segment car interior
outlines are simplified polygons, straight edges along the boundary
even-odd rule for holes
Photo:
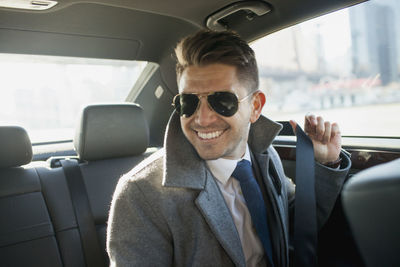
[[[239,1],[221,0],[188,1],[176,0],[163,1],[155,0],[96,0],[92,1],[70,0],[31,0],[0,1],[0,54],[31,55],[146,62],[139,76],[120,101],[105,103],[90,103],[84,106],[74,118],[74,136],[62,140],[33,142],[29,128],[15,121],[3,123],[0,115],[0,266],[106,266],[109,262],[105,247],[108,214],[113,193],[118,180],[144,159],[162,147],[165,129],[173,109],[171,100],[178,92],[175,70],[174,48],[180,39],[203,28],[214,30],[234,30],[245,40],[251,43],[302,22],[348,8],[364,5],[363,0],[305,0],[301,1],[283,0],[266,0]],[[343,201],[339,197],[329,220],[320,232],[318,239],[318,262],[320,266],[395,266],[400,264],[398,253],[400,211],[395,202],[399,200],[400,166],[392,163],[400,158],[400,128],[395,128],[397,132],[388,136],[357,134],[343,135],[343,148],[351,153],[352,167],[343,194]],[[296,141],[287,122],[282,122],[285,128],[273,143],[282,160],[287,176],[294,177]],[[386,90],[391,105],[400,104],[400,97],[395,101],[389,92],[400,96],[400,62],[394,80],[387,83],[394,89]],[[70,182],[70,174],[82,176],[83,184],[77,185]],[[0,88],[0,102],[5,107],[7,92]],[[39,79],[46,80],[51,73],[41,73]],[[390,24],[383,24],[376,28],[378,32]],[[376,171],[380,164],[393,164]],[[399,115],[392,112],[389,117],[394,120]],[[280,73],[277,77],[282,80],[287,73]],[[384,85],[386,75],[378,76]],[[69,172],[66,167],[70,164],[75,165]],[[64,113],[60,117],[69,118],[70,114]],[[400,10],[399,3],[393,0],[394,5]],[[29,79],[21,75],[17,80]],[[384,4],[387,0],[374,0]],[[65,91],[73,85],[67,83]],[[24,88],[24,92],[28,94],[30,88]],[[375,250],[383,243],[382,250]],[[365,99],[357,93],[358,99]],[[51,91],[51,83],[46,90]],[[400,19],[399,13],[393,13]]]

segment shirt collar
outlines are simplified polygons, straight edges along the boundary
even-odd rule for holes
[[[235,169],[238,162],[244,159],[249,161],[251,164],[251,160],[249,147],[246,143],[246,151],[243,157],[242,158],[233,160],[229,159],[220,158],[215,160],[210,160],[206,161],[206,163],[209,169],[216,179],[224,185],[225,185],[227,181],[228,181]]]

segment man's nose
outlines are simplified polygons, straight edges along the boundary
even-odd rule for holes
[[[216,120],[217,117],[215,111],[210,108],[206,97],[201,97],[199,101],[199,105],[198,109],[195,114],[195,121],[198,125],[203,126],[207,126],[209,125]]]

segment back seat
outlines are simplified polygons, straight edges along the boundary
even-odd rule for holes
[[[30,163],[32,156],[32,147],[28,136],[25,130],[19,127],[11,126],[0,126],[0,210],[1,214],[0,219],[0,266],[62,266],[62,261],[59,253],[59,249],[51,219],[47,207],[39,177],[35,168],[25,168],[20,166]]]
[[[147,148],[149,140],[148,130],[142,109],[134,104],[116,104],[112,105],[92,105],[85,108],[82,113],[80,122],[77,128],[74,143],[78,156],[80,169],[82,174],[101,247],[105,257],[108,261],[105,246],[106,240],[106,224],[108,217],[109,207],[115,187],[120,177],[157,149],[153,148]],[[37,266],[85,266],[85,257],[83,252],[80,234],[64,172],[57,158],[48,159],[48,165],[25,169],[33,178],[26,178],[20,177],[21,184],[16,184],[9,179],[5,180],[1,172],[0,177],[0,209],[3,216],[3,190],[7,191],[26,192],[23,188],[29,186],[30,180],[35,179],[36,186],[28,191],[34,191],[41,196],[42,201],[40,208],[47,212],[47,221],[42,219],[45,225],[52,230],[42,234],[54,241],[54,258],[58,259],[48,263],[41,263]],[[29,221],[24,214],[24,208],[17,206],[19,217],[22,221]],[[22,251],[18,250],[12,251],[16,258],[27,253],[31,253],[30,248]],[[15,229],[11,229],[7,232],[9,236],[14,236]],[[4,224],[11,224],[10,220],[4,217]],[[1,235],[0,247],[3,251],[3,236]],[[32,257],[41,258],[40,253],[34,253]],[[53,250],[45,248],[46,256]],[[12,266],[24,266],[16,261]],[[9,248],[11,242],[5,242],[5,247]],[[30,262],[28,266],[36,266]],[[24,232],[18,233],[24,236]]]

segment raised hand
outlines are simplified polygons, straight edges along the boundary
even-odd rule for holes
[[[341,149],[341,134],[337,123],[330,123],[329,121],[325,121],[322,117],[311,114],[305,116],[305,121],[304,130],[313,142],[314,150],[315,160],[322,164],[327,164],[325,163],[336,161],[339,157]],[[295,121],[291,120],[290,123],[293,129],[295,129],[297,124]]]

